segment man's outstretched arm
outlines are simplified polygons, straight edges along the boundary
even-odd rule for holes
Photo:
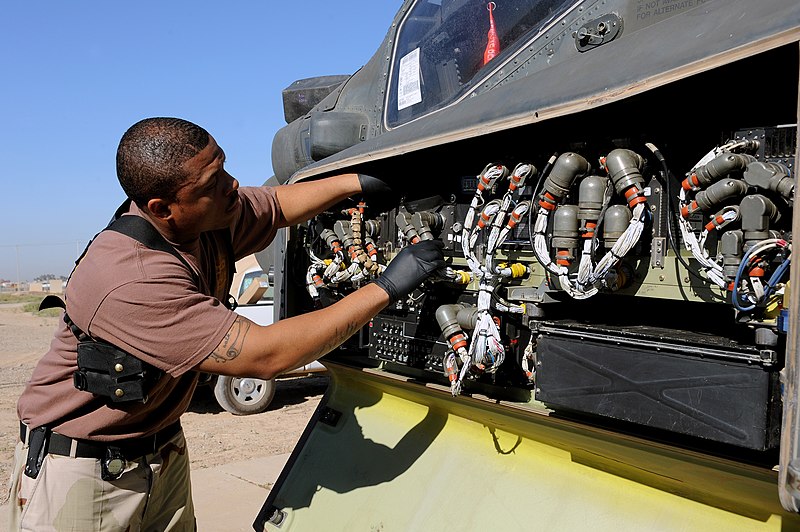
[[[326,308],[282,320],[268,326],[260,326],[239,315],[228,332],[213,352],[194,369],[204,372],[234,376],[245,376],[270,379],[284,372],[307,364],[335,349],[356,332],[393,300],[404,297],[444,264],[441,241],[425,241],[401,250],[378,279]]]

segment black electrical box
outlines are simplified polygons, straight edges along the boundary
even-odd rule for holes
[[[639,331],[616,331],[560,325],[542,326],[538,337],[536,383],[536,398],[555,410],[570,411],[606,417],[759,451],[777,447],[780,434],[780,399],[779,376],[776,368],[763,365],[757,350],[722,341],[710,344],[694,340],[701,336],[685,332],[678,338],[670,338],[653,330]]]

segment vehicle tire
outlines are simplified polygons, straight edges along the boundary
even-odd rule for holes
[[[271,402],[274,396],[276,388],[275,380],[267,380],[252,378],[242,378],[226,376],[219,376],[214,388],[214,394],[219,405],[227,411],[235,415],[245,415],[263,412]]]

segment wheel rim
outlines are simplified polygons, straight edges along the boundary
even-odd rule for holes
[[[243,404],[247,404],[256,402],[263,398],[266,390],[265,381],[259,379],[247,378],[235,378],[231,380],[231,390],[236,400]]]

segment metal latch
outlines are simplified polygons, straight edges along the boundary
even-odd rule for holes
[[[616,14],[610,13],[586,23],[577,30],[573,35],[575,39],[576,48],[580,52],[584,52],[609,42],[617,37],[620,33],[622,29],[622,19]]]

